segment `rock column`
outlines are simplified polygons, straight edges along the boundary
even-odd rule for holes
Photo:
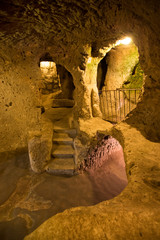
[[[73,73],[75,89],[74,93],[75,107],[75,112],[76,118],[81,118],[88,119],[94,117],[101,117],[101,113],[99,105],[99,100],[96,76],[97,78],[97,69],[99,61],[99,59],[98,58],[88,57],[84,70],[82,70],[78,67],[74,69]]]

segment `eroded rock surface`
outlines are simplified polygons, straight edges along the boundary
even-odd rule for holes
[[[118,88],[121,88],[124,82],[127,81],[128,77],[131,75],[133,70],[135,66],[138,62],[139,60],[139,56],[137,48],[134,44],[129,44],[129,46],[127,45],[125,46],[121,45],[111,50],[108,54],[106,58],[107,64],[108,64],[107,71],[104,84],[105,85],[104,89],[110,90],[114,90]]]
[[[1,134],[3,145],[1,151],[16,147],[22,145],[27,146],[27,133],[30,128],[35,127],[40,120],[40,113],[36,110],[36,106],[40,105],[39,101],[41,97],[37,96],[39,82],[41,78],[41,73],[38,65],[40,57],[48,51],[55,62],[63,65],[72,74],[76,88],[74,96],[76,109],[75,114],[75,118],[81,116],[87,118],[94,116],[99,116],[98,99],[95,78],[95,74],[88,73],[89,67],[94,72],[96,68],[94,65],[98,63],[103,56],[99,50],[107,48],[116,41],[129,33],[138,48],[142,68],[147,76],[145,86],[145,93],[141,104],[136,111],[136,115],[140,114],[135,121],[141,121],[141,116],[144,115],[145,123],[148,126],[144,133],[149,136],[153,127],[158,125],[160,115],[158,109],[152,112],[151,101],[155,103],[159,92],[151,96],[150,92],[159,86],[159,69],[158,64],[160,56],[159,55],[159,7],[156,1],[149,2],[141,1],[141,3],[135,0],[132,4],[128,1],[116,3],[111,0],[106,2],[97,2],[91,1],[80,3],[76,1],[69,3],[66,1],[60,1],[56,3],[51,3],[47,1],[34,1],[26,5],[23,1],[17,2],[11,1],[1,1],[1,69],[2,67],[1,76],[2,81],[1,96],[2,117],[1,119],[3,127]],[[153,139],[157,138],[160,134],[154,132],[152,138]],[[87,81],[92,78],[92,83]],[[145,101],[149,102],[148,108]],[[9,146],[4,149],[4,145]],[[150,119],[150,115],[155,115],[151,118]],[[12,102],[12,106],[8,105]]]
[[[41,107],[42,103],[39,89],[42,76],[39,66],[39,61],[42,55],[49,52],[55,62],[65,67],[72,74],[75,88],[74,95],[75,104],[74,113],[74,119],[83,118],[83,121],[101,116],[99,108],[99,100],[96,82],[96,74],[98,63],[115,42],[127,35],[131,36],[138,49],[140,64],[146,75],[142,100],[127,118],[126,122],[116,127],[114,131],[108,133],[121,142],[124,149],[129,184],[121,194],[113,200],[107,202],[103,202],[98,205],[86,208],[81,207],[69,210],[50,219],[26,239],[118,239],[160,239],[159,225],[160,221],[159,186],[159,167],[160,111],[159,105],[160,93],[160,63],[160,6],[157,0],[148,1],[142,0],[96,1],[92,0],[86,1],[66,0],[60,1],[38,0],[27,3],[23,0],[18,1],[10,0],[2,0],[0,8],[1,19],[0,24],[0,68],[1,72],[0,79],[0,134],[1,138],[0,145],[0,152],[14,150],[21,147],[27,147],[29,131],[40,130],[42,122]],[[91,130],[92,125],[87,124]]]
[[[160,167],[159,160],[160,152],[159,143],[154,143],[147,140],[135,129],[124,123],[109,131],[111,132],[105,131],[121,141],[124,148],[128,180],[128,185],[119,196],[109,201],[105,201],[97,205],[86,208],[82,207],[66,210],[66,211],[51,218],[44,223],[34,232],[25,238],[26,240],[33,239],[43,239],[45,237],[49,239],[110,239],[156,239],[158,240],[160,235],[159,225],[160,219],[159,215],[160,203],[159,185],[153,181],[158,178]]]

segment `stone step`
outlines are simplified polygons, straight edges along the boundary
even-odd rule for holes
[[[74,157],[74,150],[72,146],[70,145],[65,145],[53,144],[52,152],[52,156],[56,158],[70,158]]]
[[[68,134],[69,137],[74,138],[76,135],[76,129],[68,128],[70,129],[60,128],[55,128],[53,129],[54,133],[53,134],[57,133],[61,134],[59,133],[63,134],[61,133],[66,134],[64,133]]]
[[[64,138],[68,138],[68,136],[69,138],[68,133],[62,132],[55,132],[54,130],[53,134],[53,138],[60,138],[58,137]]]
[[[73,145],[73,139],[71,138],[64,138],[66,139],[62,138],[53,138],[53,144],[62,144],[69,145]]]
[[[52,105],[53,108],[57,108],[68,107],[73,107],[74,105],[74,100],[68,99],[54,99]]]
[[[73,144],[73,138],[69,137],[67,133],[55,133],[54,131],[53,138],[53,143],[64,144]]]
[[[53,158],[48,164],[46,167],[46,171],[51,174],[58,175],[74,175],[75,173],[75,168],[74,159],[72,158]]]

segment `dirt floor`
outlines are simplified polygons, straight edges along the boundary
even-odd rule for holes
[[[57,213],[62,212],[66,209],[78,206],[87,206],[94,205],[102,201],[113,198],[121,192],[127,186],[127,179],[124,167],[120,167],[116,162],[118,158],[119,154],[111,157],[110,160],[99,169],[94,172],[90,172],[70,177],[62,176],[54,176],[46,173],[40,174],[36,174],[30,171],[28,154],[23,152],[19,153],[4,153],[0,155],[0,235],[0,240],[18,240],[23,239],[26,235],[30,233],[46,220]]]

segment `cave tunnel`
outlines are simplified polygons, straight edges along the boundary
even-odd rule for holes
[[[128,114],[134,109],[139,101],[142,94],[142,87],[146,77],[140,65],[139,60],[139,55],[138,50],[136,46],[133,42],[131,38],[125,36],[125,38],[116,42],[111,49],[100,62],[98,65],[97,74],[97,86],[99,91],[100,101],[100,105],[103,116],[103,119],[108,121],[115,122],[121,121],[125,119]]]
[[[63,66],[54,62],[53,59],[49,53],[45,53],[40,59],[40,64],[39,64],[42,75],[41,85],[39,89],[42,95],[42,104],[44,109],[49,107],[50,105],[54,108],[73,107],[74,105],[73,94],[75,87],[73,82],[73,78],[70,72]]]
[[[104,1],[86,1],[68,0],[52,2],[48,0],[34,0],[30,2],[9,0],[1,0],[0,8],[0,111],[0,238],[8,240],[54,239],[59,240],[66,239],[107,240],[130,239],[160,239],[159,225],[160,221],[160,181],[159,177],[160,167],[160,110],[159,106],[160,92],[160,64],[160,6],[157,0],[147,1],[112,0]],[[122,66],[122,58],[128,55],[122,51],[120,44],[115,47],[115,43],[126,36],[132,39],[138,51],[138,57],[129,70]],[[104,89],[114,91],[118,88],[123,100],[106,107],[105,115],[101,110],[100,93]],[[108,152],[103,159],[103,142],[107,146],[109,140],[120,144],[121,152]],[[108,109],[113,109],[113,105],[115,109],[119,111],[120,119],[104,119]],[[129,88],[142,88],[140,97],[135,100],[131,99],[132,94],[127,93]],[[115,72],[119,74],[119,78],[123,81],[114,81]],[[124,101],[130,110],[127,114],[124,106]],[[139,74],[142,81],[134,82]],[[123,155],[123,161],[117,160]],[[111,195],[107,195],[107,186]],[[127,45],[123,49],[128,50]],[[115,159],[112,154],[116,155]]]

